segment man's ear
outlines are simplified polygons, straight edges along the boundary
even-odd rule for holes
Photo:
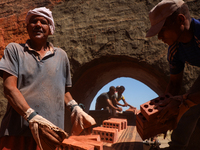
[[[190,20],[189,20],[184,16],[186,15],[180,14],[177,16],[177,20],[180,26],[181,26],[185,27],[183,28],[189,30],[190,26]]]
[[[184,25],[186,20],[186,18],[183,14],[179,14],[177,17],[177,21],[180,25]]]

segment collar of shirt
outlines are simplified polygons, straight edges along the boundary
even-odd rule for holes
[[[26,48],[27,46],[28,50],[37,52],[37,51],[31,48],[30,45],[30,39],[26,41],[25,46]],[[49,46],[49,51],[53,54],[55,50],[54,51],[54,47],[52,43],[48,42],[47,43],[48,48]]]
[[[35,50],[30,47],[30,39],[26,41],[25,46],[27,49],[28,50],[34,52],[35,55],[38,60],[42,60],[40,58],[40,54]],[[55,50],[53,44],[49,42],[47,42],[47,45],[49,48],[48,52],[46,53],[44,57],[51,54],[54,54]]]

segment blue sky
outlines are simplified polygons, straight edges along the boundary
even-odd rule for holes
[[[95,108],[96,99],[101,93],[108,92],[110,86],[115,86],[115,87],[119,85],[123,85],[125,88],[125,90],[123,94],[127,102],[128,103],[133,106],[136,107],[138,108],[136,109],[140,109],[140,105],[154,98],[158,97],[158,95],[151,89],[147,86],[141,82],[132,78],[122,77],[121,77],[112,81],[107,84],[101,89],[99,91],[95,97],[94,98],[91,104],[90,109],[90,110],[94,110]],[[123,110],[125,110],[129,108],[130,107],[123,107]],[[123,103],[121,100],[120,103]]]

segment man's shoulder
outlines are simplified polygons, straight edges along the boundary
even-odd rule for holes
[[[25,44],[21,44],[13,42],[10,43],[5,47],[10,48],[21,48],[25,46]]]
[[[106,97],[107,98],[108,97],[108,93],[106,92],[102,93],[101,93],[99,97]]]
[[[200,24],[200,18],[197,19],[193,18],[192,19],[192,23],[194,20],[194,23]]]
[[[105,92],[100,95],[106,96],[104,95],[108,95],[107,92]]]
[[[25,46],[25,44],[21,44],[12,42],[13,43],[9,43],[6,47],[4,51],[6,52],[6,51],[10,53],[12,53],[13,51],[13,53],[17,52],[18,54],[19,51],[23,51]]]
[[[66,55],[67,57],[67,52],[63,50],[63,49],[58,47],[54,47],[54,50],[59,54],[65,56]]]
[[[200,37],[200,19],[198,19],[192,18],[192,22],[191,25],[193,29],[195,35],[199,35]]]

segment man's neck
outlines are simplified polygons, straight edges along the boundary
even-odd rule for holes
[[[191,23],[191,22],[192,21],[187,19],[185,22],[184,29],[180,34],[178,41],[182,43],[189,43],[192,39],[194,35]]]
[[[189,30],[185,30],[187,31],[182,32],[180,38],[178,40],[179,42],[184,43],[189,43],[192,39],[194,35],[191,29]]]
[[[33,40],[30,40],[30,47],[36,51],[47,51],[48,49],[47,41],[42,41],[38,42],[37,40],[37,42]]]

